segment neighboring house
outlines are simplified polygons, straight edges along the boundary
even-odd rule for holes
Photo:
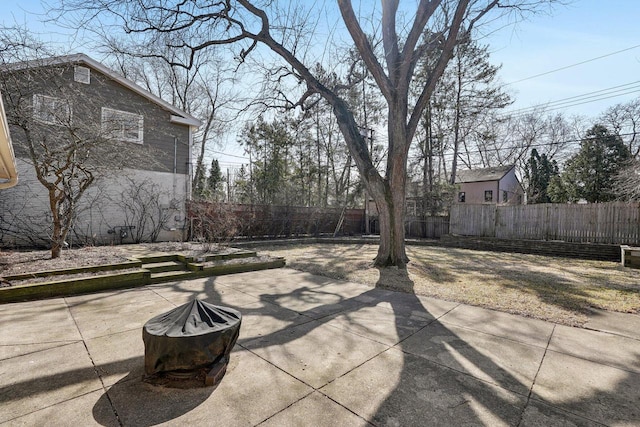
[[[506,205],[516,205],[523,204],[524,191],[518,179],[515,174],[515,165],[470,170],[459,170],[456,177],[456,184],[459,188],[454,203],[480,204],[486,203]]]
[[[16,185],[18,181],[16,163],[11,140],[3,103],[2,100],[2,95],[0,92],[0,189],[10,188]]]
[[[83,54],[76,54],[4,66],[0,73],[11,74],[18,83],[10,88],[13,95],[22,91],[30,112],[40,126],[48,126],[54,132],[61,116],[92,125],[97,133],[108,134],[110,138],[140,156],[148,156],[152,161],[126,165],[92,184],[82,198],[72,230],[67,239],[69,243],[95,244],[131,242],[136,239],[178,240],[186,237],[186,204],[190,197],[191,160],[193,133],[201,125],[200,121],[117,74],[100,63]],[[47,192],[38,179],[23,142],[24,131],[16,127],[12,132],[20,183],[12,189],[0,193],[0,246],[46,244],[51,220]],[[33,70],[55,70],[49,80],[33,82]],[[8,117],[10,106],[6,103]]]

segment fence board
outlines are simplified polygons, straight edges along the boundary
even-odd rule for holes
[[[457,235],[487,237],[494,237],[506,239],[547,240],[559,240],[569,242],[640,245],[640,203],[611,202],[594,204],[544,204],[509,206],[457,204],[451,208],[450,232]]]

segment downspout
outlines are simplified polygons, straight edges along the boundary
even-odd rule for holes
[[[177,137],[174,136],[174,149],[173,180],[173,197],[174,201],[176,199],[177,179],[177,143],[178,145]]]
[[[192,234],[193,226],[193,220],[189,219],[190,223],[187,222],[189,217],[188,212],[190,200],[191,202],[193,174],[193,163],[192,158],[193,136],[194,132],[197,128],[193,126],[189,126],[188,135],[188,154],[187,175],[185,185],[184,208],[185,209],[184,216],[182,238],[184,240],[192,240],[193,235],[186,235],[187,230]]]

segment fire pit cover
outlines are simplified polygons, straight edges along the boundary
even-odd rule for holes
[[[143,339],[145,346],[145,374],[150,375],[162,372],[181,370],[189,370],[206,367],[214,364],[223,357],[227,360],[232,349],[238,337],[241,323],[241,315],[238,311],[225,307],[216,306],[196,299],[192,301],[151,319],[143,326]]]

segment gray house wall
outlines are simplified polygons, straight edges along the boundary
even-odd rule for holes
[[[90,85],[74,81],[74,64],[55,65],[57,73],[46,72],[49,78],[42,81],[25,80],[25,86],[13,89],[55,97],[66,97],[70,94],[74,122],[92,124],[99,132],[103,107],[142,115],[144,121],[143,144],[127,143],[127,150],[137,153],[137,158],[148,158],[148,161],[120,165],[114,173],[97,180],[83,196],[71,231],[67,239],[70,244],[100,244],[131,243],[137,235],[148,236],[154,227],[158,229],[157,241],[178,240],[186,238],[186,203],[190,196],[190,147],[191,129],[189,125],[172,122],[173,112],[124,86],[109,76],[91,67]],[[24,146],[24,132],[18,128],[11,128],[20,180],[16,187],[0,193],[0,247],[31,246],[48,246],[51,218],[46,190],[37,179]],[[130,196],[137,190],[149,196],[152,192],[158,201],[145,215],[156,218],[142,223],[134,212],[136,207]],[[135,225],[124,239],[119,231]],[[51,133],[56,131],[56,125],[38,124],[38,126],[51,126]]]
[[[67,238],[67,242],[72,245],[85,245],[134,243],[137,235],[147,240],[155,225],[147,219],[143,225],[139,214],[141,208],[129,196],[137,190],[142,190],[139,195],[148,199],[150,193],[158,197],[158,203],[149,205],[147,214],[157,218],[162,217],[164,222],[159,228],[158,241],[174,241],[186,238],[186,201],[187,175],[131,169],[122,169],[118,175],[100,179],[86,191],[77,210],[77,217]],[[17,159],[17,166],[20,179],[18,186],[0,192],[0,246],[7,248],[28,246],[35,247],[48,247],[51,227],[51,217],[46,190],[37,179],[33,167],[23,159]],[[127,237],[121,238],[119,232],[123,229],[127,229]],[[136,228],[129,230],[128,225]]]
[[[30,80],[24,88],[16,88],[16,90],[25,90],[32,93],[64,98],[69,98],[73,111],[73,120],[88,123],[95,123],[96,131],[100,129],[102,107],[138,114],[144,116],[144,140],[142,145],[130,143],[129,149],[149,154],[156,161],[145,164],[137,164],[135,168],[174,173],[174,166],[177,174],[189,174],[189,126],[170,122],[171,113],[155,103],[123,86],[118,82],[96,70],[91,69],[91,83],[87,84],[74,81],[74,64],[54,66],[59,72],[44,71],[46,82]],[[24,135],[20,129],[11,129],[17,158],[27,156],[23,143]]]

